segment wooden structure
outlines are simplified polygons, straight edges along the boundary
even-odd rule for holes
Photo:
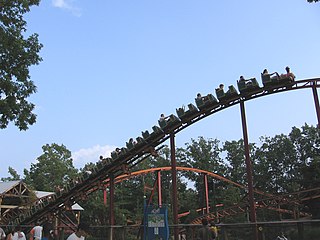
[[[25,211],[25,209],[29,208],[32,203],[36,200],[36,196],[34,192],[27,187],[21,180],[16,180],[18,181],[0,182],[0,224],[5,223],[10,219],[15,217],[19,217],[20,213]]]

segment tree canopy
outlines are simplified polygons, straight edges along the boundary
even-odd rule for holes
[[[320,182],[320,129],[306,124],[300,128],[294,127],[288,135],[280,134],[270,137],[261,137],[259,143],[250,143],[250,156],[252,164],[254,188],[269,195],[279,196],[296,192],[317,188]],[[245,187],[247,185],[244,146],[243,140],[221,142],[216,139],[207,139],[201,137],[192,140],[183,147],[176,149],[177,166],[200,169],[217,174],[243,186],[243,189],[228,182],[208,176],[209,203],[213,211],[220,206],[226,208],[241,204],[245,206],[247,202],[248,193]],[[53,191],[54,186],[67,184],[71,179],[75,179],[79,173],[74,167],[70,152],[64,145],[52,144],[45,144],[43,148],[43,154],[37,158],[35,163],[31,164],[30,170],[24,170],[24,181],[35,189],[45,191]],[[115,187],[115,211],[116,223],[124,225],[130,222],[138,223],[142,218],[142,213],[144,197],[151,198],[151,189],[155,186],[156,174],[148,174],[146,175],[138,175],[123,182],[117,183]],[[188,223],[203,213],[195,211],[205,207],[205,188],[203,175],[195,172],[178,172],[177,183],[178,187],[179,213],[191,212],[189,216],[180,219],[181,223]],[[86,211],[82,215],[86,220],[102,225],[108,224],[108,206],[103,205],[103,195],[100,187],[96,192],[91,193],[86,200],[78,202]],[[130,172],[157,167],[170,166],[170,149],[166,146],[159,151],[159,157],[149,157],[132,168]],[[171,172],[161,172],[162,198],[163,204],[172,205],[172,199]],[[310,194],[310,199],[300,203],[303,210],[316,218],[320,218],[320,202],[318,198],[314,198]],[[279,216],[275,211],[257,209],[257,216],[259,220],[266,221],[278,220]],[[247,217],[245,213],[219,220],[226,222],[237,222],[246,221]],[[12,177],[3,180],[12,180],[20,177],[13,168],[9,168]],[[89,163],[79,172],[88,171],[94,167],[96,163]],[[155,205],[158,199],[157,194],[152,196],[152,201]],[[254,196],[258,200],[266,196],[262,194]],[[282,218],[290,218],[290,214],[282,214]],[[284,206],[290,209],[294,205]],[[295,201],[299,202],[299,195]]]
[[[28,101],[28,97],[32,94],[36,92],[36,86],[30,78],[29,70],[30,66],[39,64],[42,59],[38,54],[42,47],[38,40],[38,36],[36,33],[26,36],[27,24],[23,17],[24,14],[30,11],[30,7],[39,4],[39,0],[33,0],[23,1],[19,0],[5,1],[0,1],[0,129],[6,128],[11,121],[21,130],[27,130],[29,125],[36,123],[36,116],[33,112],[35,105]]]
[[[71,157],[71,152],[63,145],[53,144],[47,144],[42,147],[43,151],[43,154],[37,158],[37,162],[31,164],[30,170],[25,169],[24,172],[25,178],[25,182],[33,187],[38,190],[45,191],[54,191],[55,187],[62,186],[67,183],[77,175],[77,169],[73,165],[73,161]]]
[[[1,181],[11,181],[20,180],[20,176],[17,172],[16,170],[11,167],[9,167],[8,170],[8,172],[11,176],[5,178],[1,178]]]

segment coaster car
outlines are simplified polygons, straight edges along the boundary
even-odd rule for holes
[[[209,95],[203,97],[199,97],[195,98],[195,101],[197,106],[200,110],[209,109],[210,109],[214,107],[219,105],[219,103],[217,99],[211,94],[207,94]]]
[[[272,89],[279,88],[283,87],[290,88],[294,85],[294,78],[291,76],[286,74],[271,76],[271,74],[265,74],[261,73],[261,77],[263,85],[266,90],[270,90]]]
[[[220,102],[227,102],[232,101],[240,97],[237,91],[233,85],[231,85],[227,88],[229,89],[225,92],[224,91],[222,88],[219,88],[215,89],[217,97]]]
[[[158,121],[159,125],[164,132],[167,133],[168,133],[180,125],[181,125],[181,123],[180,119],[176,116],[172,114],[171,115],[165,118],[166,119],[161,119]]]
[[[263,90],[259,85],[259,84],[256,79],[257,78],[249,78],[251,79],[239,80],[238,79],[237,84],[240,94],[246,96],[250,96],[257,93],[262,92]]]
[[[184,107],[183,107],[176,109],[177,114],[180,119],[184,122],[186,122],[191,119],[192,119],[194,115],[198,113],[199,111],[194,105],[190,103],[189,105],[188,103],[188,110],[185,110]]]
[[[153,132],[149,133],[149,131],[147,130],[143,132],[142,133],[143,139],[147,142],[151,142],[161,138],[165,135],[163,131],[160,127],[156,126],[152,126]]]

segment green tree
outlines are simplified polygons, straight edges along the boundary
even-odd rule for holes
[[[303,167],[302,167],[301,171],[303,178],[302,186],[306,189],[318,188],[320,184],[320,160],[319,156],[315,156],[314,160],[309,164]],[[313,198],[311,194],[309,201],[308,199],[305,203],[305,205],[309,207],[308,208],[313,217],[313,218],[320,219],[320,200],[317,198]]]
[[[294,144],[296,148],[298,159],[299,173],[300,177],[299,179],[302,190],[309,189],[317,188],[320,183],[320,145],[320,131],[318,128],[305,124],[301,129],[294,127],[289,135],[291,140]],[[310,198],[305,203],[313,217],[319,219],[320,217],[320,200],[312,197],[312,192]]]
[[[238,183],[243,185],[247,185],[245,156],[244,145],[243,139],[238,141],[226,141],[223,146],[223,150],[226,154],[225,159],[228,163],[227,171],[225,176],[229,178],[231,180]]]
[[[197,193],[194,189],[188,188],[186,188],[186,185],[185,185],[180,188],[179,189],[178,201],[179,203],[179,213],[182,213],[189,212],[189,215],[188,215],[184,218],[181,219],[180,222],[185,223],[190,223],[194,218],[198,216],[198,213],[194,212],[199,208],[199,206],[196,201],[193,200],[197,198]]]
[[[248,186],[247,181],[247,169],[245,157],[245,150],[243,138],[239,140],[227,141],[223,145],[223,153],[225,156],[224,160],[228,163],[227,166],[227,170],[224,176],[229,179],[244,186]],[[228,184],[222,189],[218,193],[219,195],[218,197],[220,205],[222,203],[226,207],[235,205],[240,204],[242,207],[248,204],[248,191],[244,189]],[[250,159],[252,164],[252,168],[254,168],[255,158],[255,153],[256,149],[255,144],[249,144],[250,154]],[[226,219],[223,221],[242,221],[246,219],[245,214],[241,215],[235,216],[230,219]]]
[[[283,134],[281,134],[274,137],[265,137],[261,138],[262,146],[256,151],[256,163],[254,169],[254,182],[257,188],[266,190],[271,193],[275,193],[282,192],[282,193],[296,191],[299,189],[299,174],[297,170],[299,165],[297,161],[297,156],[295,147],[293,143],[289,137]]]
[[[320,0],[307,0],[309,3],[318,2]]]
[[[30,11],[30,7],[39,4],[39,0],[15,0],[9,1],[1,0],[0,3],[0,128],[3,129],[7,127],[9,123],[13,121],[16,126],[21,130],[27,130],[28,126],[36,123],[36,115],[32,112],[35,106],[26,99],[31,95],[36,92],[36,87],[30,79],[29,70],[30,66],[39,64],[42,59],[38,54],[43,45],[38,42],[38,34],[33,34],[27,37],[25,35],[27,24],[23,17],[24,14]]]
[[[9,167],[8,169],[8,173],[12,176],[11,177],[3,178],[1,178],[1,181],[11,181],[20,180],[20,176],[17,172],[16,170],[11,167]]]
[[[50,145],[48,144],[42,146],[43,154],[37,158],[37,162],[31,164],[30,170],[24,169],[25,181],[28,184],[34,187],[35,189],[43,191],[53,191],[55,186],[61,186],[67,183],[77,175],[77,169],[73,165],[73,161],[71,157],[71,152],[63,145],[59,145],[54,143]]]
[[[225,173],[226,167],[224,163],[219,154],[221,153],[221,149],[219,145],[219,141],[216,139],[210,139],[206,140],[204,137],[199,137],[198,140],[191,139],[191,143],[186,143],[186,148],[179,148],[177,151],[177,158],[182,166],[189,167],[206,170],[212,172],[216,173],[221,174]],[[184,176],[193,181],[199,180],[196,173],[188,173]],[[197,187],[197,181],[196,183],[196,189]]]
[[[194,168],[204,170],[215,173],[221,175],[225,175],[227,169],[225,164],[220,156],[222,150],[217,139],[208,139],[208,140],[203,137],[199,137],[197,140],[191,139],[191,143],[186,143],[186,148],[179,148],[177,151],[177,158],[182,166]],[[192,199],[198,199],[193,201],[194,205],[198,206],[197,208],[205,207],[205,194],[204,177],[194,172],[186,172],[182,175],[189,181],[194,182],[195,192]],[[211,206],[214,206],[218,198],[221,199],[220,197],[226,186],[225,182],[213,180],[215,191],[209,199]],[[208,177],[208,182],[212,181]]]
[[[99,190],[90,194],[86,200],[84,201],[80,201],[79,204],[86,210],[82,213],[81,217],[84,222],[90,222],[100,226],[107,225],[108,225],[108,214],[107,207],[109,206],[105,206],[103,200],[103,191]]]
[[[320,155],[320,132],[318,128],[305,124],[301,129],[294,127],[293,127],[291,132],[289,135],[290,139],[294,145],[297,152],[297,156],[299,163],[299,164],[303,166],[308,164],[313,161],[314,157]]]

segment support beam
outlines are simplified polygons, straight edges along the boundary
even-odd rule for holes
[[[202,175],[204,176],[204,186],[205,194],[206,210],[207,215],[210,211],[209,208],[209,196],[208,185],[207,174]]]
[[[249,198],[250,214],[250,222],[256,223],[256,210],[254,198],[253,183],[252,169],[252,165],[249,152],[249,145],[247,127],[244,102],[242,99],[240,102],[240,106],[242,125],[243,135],[245,155],[246,171],[247,175],[248,191]],[[257,226],[254,231],[255,232],[254,237],[255,240],[258,240],[258,235]]]
[[[177,172],[176,165],[175,146],[175,137],[173,133],[171,133],[170,135],[170,139],[171,157],[171,163],[172,171],[171,169],[172,175],[172,193],[173,213],[173,224],[175,225],[174,228],[174,240],[178,240],[179,238],[179,230],[177,226],[178,224],[178,209],[177,190]]]
[[[320,112],[319,101],[318,94],[316,86],[317,83],[315,82],[313,82],[312,87],[313,95],[315,106],[317,117],[318,122],[317,127],[318,128],[320,128]]]
[[[157,177],[158,193],[158,204],[160,208],[162,205],[162,191],[161,176],[161,171],[157,171]]]
[[[113,174],[110,174],[110,194],[109,211],[109,217],[110,231],[109,240],[113,240],[113,227],[115,222],[114,219],[114,192],[115,188],[114,187],[115,183]]]
[[[107,206],[107,190],[104,186],[103,192],[103,196],[104,206]]]

